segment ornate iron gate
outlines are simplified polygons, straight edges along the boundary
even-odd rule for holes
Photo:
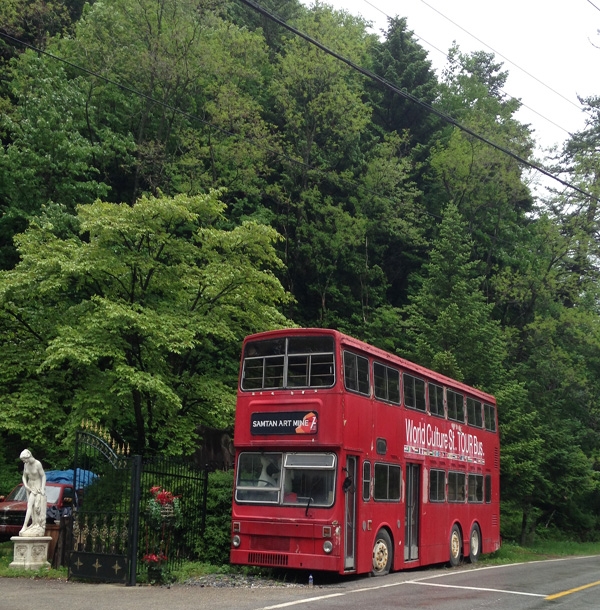
[[[126,448],[116,445],[106,433],[96,430],[77,432],[74,470],[82,469],[90,471],[97,475],[89,486],[79,492],[78,505],[74,511],[71,551],[69,562],[69,576],[135,585],[139,573],[146,572],[151,581],[157,569],[161,575],[183,561],[197,559],[198,542],[205,529],[208,470],[186,461],[173,458],[147,458],[138,455],[130,456]]]
[[[73,513],[72,543],[69,561],[69,577],[75,577],[113,582],[132,583],[131,558],[136,555],[134,534],[135,500],[136,460],[126,455],[126,448],[115,446],[109,439],[87,431],[78,431],[76,440],[74,473],[81,469],[93,472],[96,476],[88,487],[81,489],[78,483],[74,482],[78,497],[77,505]]]

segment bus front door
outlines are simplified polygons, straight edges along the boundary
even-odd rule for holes
[[[418,540],[420,507],[419,502],[420,495],[419,491],[420,485],[420,465],[416,464],[406,464],[406,500],[405,505],[406,509],[405,520],[405,545],[404,549],[405,561],[413,561],[419,559],[419,544]]]
[[[346,571],[355,570],[355,563],[356,531],[356,468],[357,458],[353,456],[347,456],[346,461],[346,476],[350,479],[351,483],[345,490],[345,560],[344,567]]]

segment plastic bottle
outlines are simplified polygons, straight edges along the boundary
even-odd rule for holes
[[[311,574],[309,575],[308,586],[312,588],[313,586],[313,575]]]

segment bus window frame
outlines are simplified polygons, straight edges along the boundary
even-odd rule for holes
[[[370,362],[369,358],[348,349],[343,349],[342,362],[344,382],[344,387],[346,391],[358,394],[362,396],[371,396]],[[357,388],[351,388],[348,384],[349,376],[347,373],[347,364],[350,365],[347,361],[347,357],[351,357],[355,359],[355,378],[353,381],[357,383]],[[358,363],[359,360],[366,361],[366,375],[367,386],[366,391],[360,389],[361,379],[360,374],[365,372],[360,370]],[[362,382],[366,381],[363,377]]]
[[[444,469],[436,468],[429,468],[429,493],[428,497],[430,503],[441,504],[446,502],[446,483],[446,472]],[[437,498],[433,499],[431,494],[432,486],[432,473],[436,473],[436,492],[440,490],[440,482],[438,479],[440,475],[442,479],[441,484],[441,488],[443,495],[442,499]]]
[[[487,473],[484,477],[484,504],[492,504],[492,475]]]
[[[362,475],[362,496],[363,502],[370,502],[372,495],[371,487],[372,489],[373,474],[372,465],[369,459],[363,462]],[[368,476],[367,478],[365,471],[368,467]]]
[[[458,504],[462,504],[466,503],[467,499],[467,491],[466,487],[467,477],[466,472],[462,471],[451,470],[448,472],[447,487],[447,499],[448,503]],[[451,480],[453,476],[458,478],[462,476],[462,486],[456,484],[456,493],[460,489],[462,489],[462,499],[452,499],[451,494]]]
[[[421,378],[406,372],[403,372],[402,378],[403,394],[403,403],[405,408],[422,413],[427,413],[427,398],[426,391],[427,385],[424,379]],[[423,385],[422,390],[422,399],[423,409],[418,406],[419,401],[417,394],[417,382],[419,382]],[[412,387],[414,404],[407,404],[407,388]],[[409,378],[413,383],[408,383]]]
[[[465,424],[465,415],[464,394],[451,389],[447,387],[446,390],[447,414],[447,418],[449,421],[453,421]],[[462,415],[462,418],[459,418],[458,410],[459,404],[454,404],[458,401],[453,401],[453,406],[456,406],[456,415],[455,417],[451,415],[450,401],[450,394],[460,397],[460,402],[459,402]],[[454,408],[451,412],[454,413]]]
[[[484,425],[483,402],[477,399],[467,396],[466,401],[467,425],[478,428],[483,429]],[[471,414],[471,410],[473,411],[473,419],[476,421],[472,421]],[[474,403],[473,410],[469,407]],[[479,414],[479,419],[477,418],[477,414]]]
[[[484,504],[484,476],[479,473],[468,473],[467,484],[467,502],[470,504]],[[473,480],[480,481],[480,486],[475,488],[475,496],[472,500],[471,491],[471,483]],[[477,499],[476,495],[479,488],[481,493],[481,498]]]
[[[430,381],[427,384],[427,404],[429,408],[428,415],[442,419],[446,419],[446,409],[445,390],[444,386]],[[431,387],[439,388],[442,392],[442,408],[441,413],[431,411]]]
[[[373,392],[376,399],[390,404],[396,406],[400,406],[402,401],[402,375],[399,369],[375,360],[373,362]],[[390,370],[398,376],[398,399],[396,400],[390,398],[390,379],[389,374]],[[384,371],[385,375],[384,379],[386,396],[382,396],[378,394],[377,383],[377,379],[382,377],[377,376],[375,367],[381,367]]]
[[[311,452],[285,451],[277,452],[243,451],[238,456],[235,481],[235,503],[243,505],[298,506],[303,506],[308,500],[286,489],[288,478],[294,470],[308,472],[312,474],[322,472],[333,473],[328,486],[328,480],[324,475],[324,496],[328,498],[328,502],[317,502],[313,500],[309,505],[314,508],[329,508],[334,505],[336,496],[337,474],[337,454],[328,452]],[[279,469],[276,487],[258,485],[262,475],[258,475],[255,480],[257,484],[249,485],[240,485],[240,477],[243,471],[240,465],[243,459],[256,456],[270,460],[279,457]],[[309,461],[321,457],[328,457],[329,464],[302,463],[302,457],[307,457]],[[238,492],[254,495],[249,499],[243,499],[238,496]],[[292,458],[299,460],[295,464]],[[295,495],[294,501],[289,500]]]
[[[395,464],[388,462],[375,461],[373,467],[373,490],[372,497],[375,502],[400,503],[402,499],[402,478],[403,472],[401,464]],[[388,475],[387,478],[387,489],[388,497],[385,498],[377,497],[376,493],[377,491],[377,472],[378,466],[387,468]],[[398,494],[398,498],[390,498],[389,496],[390,484],[389,486],[390,478],[389,474],[390,472],[390,468],[398,469],[399,478],[398,487],[399,492]]]
[[[335,342],[334,338],[327,335],[321,336],[306,335],[281,339],[250,341],[245,344],[243,355],[240,379],[240,391],[247,392],[269,390],[330,389],[336,385],[336,363]],[[330,347],[331,351],[296,351],[293,345],[294,341],[309,340],[313,338],[323,340],[328,339],[331,343]],[[254,387],[246,387],[248,364],[262,362],[262,382],[260,386]],[[305,358],[306,379],[309,385],[295,384],[290,384],[289,379],[299,378],[299,375],[290,375],[290,366],[295,367],[301,366],[299,359]],[[260,353],[261,344],[267,344],[272,343],[274,347],[282,349],[283,353]],[[311,384],[312,378],[331,377],[331,384],[317,385]],[[320,366],[330,366],[330,373],[324,374],[317,374],[313,369]],[[267,375],[267,368],[281,367],[281,375]],[[323,357],[331,356],[330,362],[313,362],[313,359],[323,358]],[[265,384],[266,380],[271,378],[276,382],[272,384]],[[268,363],[276,359],[281,359],[281,363]],[[250,354],[251,350],[256,350],[256,355]]]
[[[483,402],[484,416],[484,429],[495,434],[497,432],[496,417],[496,406]],[[488,426],[488,420],[492,425]]]

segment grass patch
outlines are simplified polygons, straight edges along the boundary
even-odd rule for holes
[[[514,543],[508,542],[503,543],[499,550],[489,555],[482,556],[480,564],[485,565],[498,565],[552,559],[569,556],[600,555],[600,543],[580,543],[568,541],[541,541],[530,547],[522,547]]]
[[[177,582],[183,582],[187,580],[213,574],[228,575],[241,574],[247,576],[259,576],[270,577],[274,574],[272,569],[248,566],[234,566],[227,564],[218,566],[209,563],[193,562],[186,562],[172,571],[173,576],[175,577]]]

